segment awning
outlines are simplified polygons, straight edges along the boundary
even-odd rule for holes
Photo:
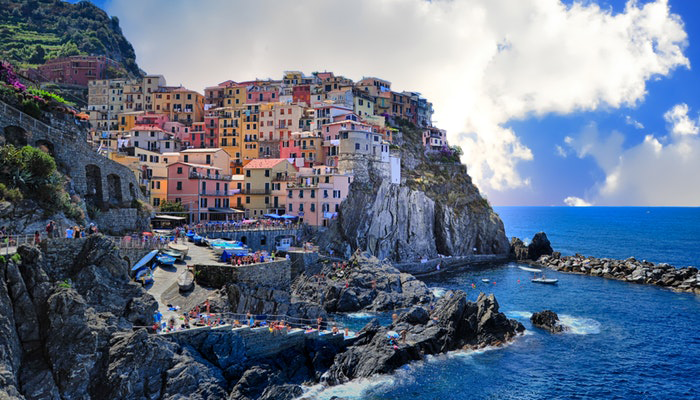
[[[285,215],[280,216],[280,218],[285,219],[296,219],[299,217],[287,214],[283,214]]]
[[[209,210],[207,211],[214,213],[235,214],[243,213],[245,212],[237,209],[229,208],[217,208],[211,207],[207,209]]]
[[[187,219],[186,217],[175,216],[169,215],[157,215],[151,219],[155,219],[170,220],[175,221],[183,221]]]
[[[281,218],[280,215],[274,214],[266,214],[263,216],[268,218],[275,219],[279,219]]]

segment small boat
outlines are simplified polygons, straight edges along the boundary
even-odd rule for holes
[[[130,274],[132,276],[136,276],[139,270],[149,268],[152,264],[154,259],[157,255],[159,251],[157,250],[153,250],[136,263],[131,269]]]
[[[211,246],[211,247],[216,255],[222,255],[223,251],[227,251],[230,253],[247,252],[248,248],[240,242],[227,242],[223,243],[218,243]]]
[[[531,279],[531,282],[535,283],[550,284],[556,284],[558,281],[558,279],[548,278],[541,277],[539,278],[535,278]]]
[[[159,265],[163,265],[170,266],[174,265],[176,258],[169,255],[163,253],[156,256],[156,260]]]
[[[136,273],[135,280],[135,281],[139,282],[144,286],[150,283],[154,283],[153,273],[151,268],[142,268]]]
[[[485,283],[490,283],[490,280],[486,278],[481,279],[481,281]]]
[[[205,238],[199,235],[195,234],[196,235],[193,235],[192,239],[195,245],[205,245]]]
[[[182,257],[184,260],[184,258],[188,253],[188,246],[184,244],[179,244],[171,242],[168,244],[168,248],[176,251],[182,253]]]
[[[193,242],[193,239],[195,235],[196,235],[194,231],[190,230],[184,235],[187,237],[188,241]]]
[[[188,269],[183,272],[178,278],[177,283],[178,281],[179,291],[184,292],[191,291],[194,287],[194,273]]]
[[[181,252],[176,250],[170,249],[166,249],[161,251],[161,253],[169,256],[179,260],[184,260],[185,255]]]
[[[519,269],[526,271],[536,273],[542,272],[542,270],[541,269],[526,267],[522,266],[518,266]]]

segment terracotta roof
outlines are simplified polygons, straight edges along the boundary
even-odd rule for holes
[[[244,167],[244,169],[256,169],[271,168],[282,162],[288,160],[285,158],[277,158],[273,159],[272,158],[268,159],[254,159],[249,162]]]

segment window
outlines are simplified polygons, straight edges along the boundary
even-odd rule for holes
[[[208,199],[206,198],[201,198],[200,201],[200,207],[205,208],[203,207],[208,207],[207,202],[208,204]]]
[[[293,197],[293,193],[292,190],[289,190],[288,193],[288,198],[292,199],[291,198]]]
[[[270,175],[270,170],[265,170],[265,177],[269,177]]]
[[[178,167],[177,170],[177,174],[182,174],[182,167]]]
[[[153,206],[157,206],[156,207],[160,205],[160,198],[154,198],[153,201]]]
[[[181,198],[175,198],[175,202],[177,203],[181,203]]]
[[[291,213],[293,210],[293,204],[289,204],[288,207],[288,209]]]
[[[360,150],[360,145],[359,143],[355,143],[355,150]]]
[[[313,202],[310,206],[310,210],[311,212],[315,212],[315,205]]]
[[[182,190],[182,182],[177,182],[176,186],[176,190]]]
[[[251,172],[250,170],[246,170],[246,177],[251,177]]]
[[[305,191],[301,190],[299,192],[299,198],[304,198],[304,192]]]
[[[265,204],[269,204],[269,197],[266,196],[264,200],[264,202]]]
[[[302,203],[300,203],[299,206],[299,212],[303,212],[304,210],[304,206],[303,208],[304,204]]]
[[[315,191],[313,188],[310,192],[310,196],[311,198],[315,198]]]
[[[328,191],[326,190],[323,191],[323,196],[324,198],[328,198]]]
[[[250,204],[250,200],[251,200],[250,196],[246,196],[246,204]]]

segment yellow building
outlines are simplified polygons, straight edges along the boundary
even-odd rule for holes
[[[243,206],[245,207],[246,217],[251,218],[259,217],[276,209],[280,208],[280,204],[284,204],[287,199],[272,195],[273,189],[273,182],[276,184],[280,177],[293,176],[296,174],[296,168],[286,159],[255,159],[250,161],[243,167],[244,172],[244,187],[241,193],[244,197]]]
[[[137,118],[145,113],[142,111],[133,111],[131,112],[126,112],[118,114],[118,130],[123,132],[128,131],[135,127]]]
[[[199,122],[203,121],[204,111],[204,96],[194,91],[184,88],[161,88],[155,93],[153,93],[154,107],[154,112],[167,114],[170,121],[179,122],[189,126],[194,122]]]
[[[218,113],[219,135],[219,147],[226,151],[230,156],[234,164],[240,164],[242,157],[242,142],[240,134],[240,111],[231,107],[225,107],[214,111]]]
[[[242,143],[241,150],[241,160],[250,160],[258,158],[259,154],[258,146],[259,128],[260,105],[256,103],[257,104],[248,104],[240,108],[240,138]]]
[[[241,106],[246,104],[247,94],[247,85],[234,83],[227,86],[224,91],[223,106],[226,107],[230,107]]]

